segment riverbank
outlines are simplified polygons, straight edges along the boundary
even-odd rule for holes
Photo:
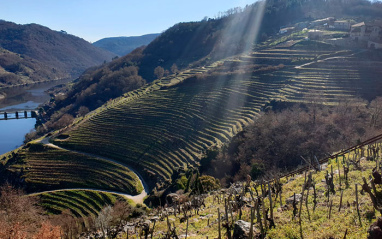
[[[12,111],[21,111],[19,112],[36,110],[43,104],[49,101],[51,97],[48,91],[57,85],[66,84],[72,80],[67,78],[54,81],[43,82],[21,86],[16,86],[4,89],[0,89],[0,110]],[[0,127],[1,136],[0,143],[0,155],[21,146],[23,144],[26,134],[34,130],[36,121],[33,117],[28,119],[8,120],[0,120]]]
[[[12,85],[6,86],[2,86],[0,87],[0,91],[13,88],[22,87],[26,87],[40,84],[51,83],[61,81],[65,81],[65,80],[69,81],[72,79],[70,78],[57,78],[59,79],[47,80],[34,82],[19,84]],[[1,99],[1,91],[0,93],[0,101]]]

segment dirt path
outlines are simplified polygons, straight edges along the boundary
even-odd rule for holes
[[[30,195],[37,195],[48,192],[66,191],[73,190],[90,190],[102,192],[107,192],[117,194],[129,199],[133,200],[136,203],[143,203],[144,198],[149,194],[149,188],[147,184],[144,180],[142,176],[136,171],[129,166],[125,164],[123,164],[115,160],[101,156],[96,155],[79,151],[66,149],[59,146],[55,145],[50,142],[49,143],[50,137],[46,137],[39,142],[41,143],[49,147],[50,147],[62,150],[69,151],[87,156],[95,158],[97,158],[117,164],[126,167],[130,170],[135,174],[136,174],[140,182],[143,186],[143,188],[142,192],[138,195],[132,196],[134,195],[124,194],[124,193],[105,190],[91,189],[81,188],[65,189],[55,190],[29,194]]]
[[[128,194],[123,193],[109,190],[96,189],[88,188],[68,188],[66,189],[62,189],[52,190],[34,193],[28,194],[28,196],[37,196],[45,193],[49,193],[67,191],[94,191],[104,193],[109,193],[113,194],[118,195],[127,199],[130,199],[136,203],[142,203],[143,201],[142,199],[142,202],[139,202],[139,198],[137,201],[137,197],[141,195],[132,196]]]
[[[334,56],[326,58],[319,60],[317,60],[300,65],[295,67],[295,69],[300,69],[306,66],[310,66],[309,65],[317,63],[322,62],[329,60],[345,58],[348,58],[366,51],[368,50],[363,49],[365,50],[363,50],[349,54],[350,55],[338,56]]]

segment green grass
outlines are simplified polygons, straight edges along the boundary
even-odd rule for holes
[[[334,159],[328,164],[326,169],[320,172],[313,172],[313,178],[316,183],[317,197],[317,207],[313,212],[313,188],[309,190],[308,204],[310,216],[309,220],[305,202],[304,199],[301,217],[304,238],[313,238],[317,239],[326,238],[343,238],[346,229],[348,229],[347,239],[367,238],[367,230],[371,224],[376,220],[373,216],[379,216],[377,212],[373,209],[372,203],[367,193],[360,193],[362,187],[358,185],[359,195],[359,204],[362,226],[360,225],[355,204],[355,184],[362,184],[362,177],[369,178],[373,167],[375,167],[375,162],[371,161],[361,161],[362,171],[356,170],[351,165],[348,177],[349,186],[345,185],[344,173],[341,161],[338,165]],[[198,216],[193,212],[189,220],[188,234],[193,238],[217,238],[218,234],[217,212],[219,207],[222,217],[225,213],[224,204],[224,200],[219,204],[211,195],[206,198],[206,208],[202,207]],[[298,216],[293,219],[293,208],[281,210],[279,198],[275,204],[275,195],[273,195],[273,210],[276,228],[268,229],[266,238],[300,238],[300,230]],[[284,178],[280,180],[283,184],[282,193],[282,205],[286,204],[285,200],[293,195],[301,192],[304,181],[304,175],[297,175],[292,178]],[[333,166],[334,176],[334,181],[336,193],[330,195],[330,200],[333,200],[331,218],[328,219],[329,207],[325,193],[326,191],[326,185],[323,181],[327,169],[330,174],[331,166]],[[178,235],[185,235],[187,222],[180,223],[179,216],[177,218],[173,215],[169,216],[170,221],[175,223]],[[167,231],[167,221],[157,221],[154,238],[159,238],[163,233]],[[243,207],[243,213],[242,220],[250,222],[250,211],[249,207]],[[341,211],[338,213],[341,190],[343,190],[343,202]],[[232,214],[233,221],[239,220],[239,213],[235,210]],[[340,165],[341,183],[341,188],[339,184],[339,174],[335,172],[338,168]],[[269,208],[268,196],[265,200],[265,207]],[[258,223],[255,218],[254,223],[255,227],[260,231]],[[382,192],[382,186],[377,185],[377,191]],[[230,210],[228,210],[230,223],[232,222]],[[222,228],[222,235],[226,234],[226,229]],[[246,197],[250,198],[250,194],[247,192]],[[222,224],[226,222],[222,219]],[[304,197],[306,199],[306,190]],[[349,153],[345,156],[349,157]]]

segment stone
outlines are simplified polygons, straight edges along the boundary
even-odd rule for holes
[[[250,227],[250,223],[242,220],[235,221],[233,234],[233,239],[249,239]],[[257,238],[261,235],[259,231],[253,225],[253,234],[254,238]]]
[[[368,239],[378,239],[382,238],[382,228],[381,230],[382,222],[382,217],[379,217],[376,222],[375,222],[369,227],[368,232]]]
[[[382,238],[382,231],[380,227],[376,226],[371,226],[368,231],[369,235],[368,234],[368,239],[378,239]]]
[[[289,204],[293,204],[294,197],[292,194],[292,196],[286,199],[286,203]],[[302,195],[300,194],[295,194],[296,198],[296,203],[300,201],[302,197]]]
[[[325,170],[326,168],[327,170],[328,163],[325,163],[321,165],[321,171]]]

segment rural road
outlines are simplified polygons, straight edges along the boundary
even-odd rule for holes
[[[130,199],[136,203],[143,203],[144,198],[149,194],[149,188],[147,184],[144,180],[142,176],[136,171],[129,166],[125,164],[123,164],[115,160],[101,156],[96,155],[79,151],[66,149],[59,146],[53,144],[49,141],[51,137],[46,137],[39,142],[41,143],[49,147],[50,147],[67,151],[69,151],[87,156],[95,158],[97,158],[117,164],[121,166],[126,167],[130,170],[135,174],[136,174],[140,182],[143,186],[143,190],[142,191],[139,195],[135,195],[135,196],[118,192],[106,190],[94,189],[80,188],[66,189],[62,189],[43,192],[28,194],[32,196],[48,192],[66,191],[73,190],[90,190],[102,192],[106,192],[116,194],[124,197],[128,199]]]

